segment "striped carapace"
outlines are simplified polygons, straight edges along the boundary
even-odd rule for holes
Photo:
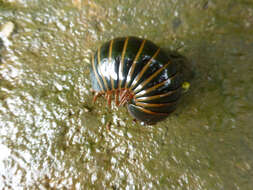
[[[128,104],[128,111],[138,120],[143,121],[146,123],[154,123],[165,118],[176,108],[176,104],[181,94],[182,88],[182,75],[179,62],[180,62],[180,57],[167,53],[149,40],[142,39],[135,37],[126,37],[122,38],[117,38],[103,44],[92,57],[92,64],[90,73],[92,86],[95,93],[93,101],[95,102],[97,97],[104,94],[110,106],[112,97],[113,95],[117,106]]]

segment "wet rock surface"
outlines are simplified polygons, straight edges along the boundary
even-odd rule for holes
[[[15,27],[8,37],[11,45],[1,47],[0,84],[0,189],[174,189],[251,189],[253,185],[252,177],[253,157],[253,90],[252,86],[253,38],[253,3],[242,1],[177,1],[89,1],[46,1],[42,0],[26,1],[5,1],[0,1],[0,25],[9,22],[13,23]],[[90,56],[103,42],[116,37],[129,35],[147,38],[166,49],[177,50],[188,58],[195,75],[191,82],[191,87],[183,97],[178,108],[168,119],[153,126],[149,125],[144,126],[133,120],[124,107],[109,109],[101,97],[96,104],[92,104],[92,96],[89,75]]]

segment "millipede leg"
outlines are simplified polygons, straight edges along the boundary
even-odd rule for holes
[[[117,107],[119,104],[119,90],[116,90],[115,95],[115,103]]]
[[[119,105],[122,106],[120,105],[125,105],[128,101],[132,99],[134,96],[130,91],[126,89],[126,90],[122,95],[120,98],[120,102]]]
[[[127,93],[122,102],[123,107],[127,101],[128,101],[130,97],[128,93]]]
[[[125,95],[120,101],[119,106],[124,105],[124,104],[126,97]]]
[[[119,105],[122,105],[123,101],[124,100],[126,95],[127,95],[128,90],[126,89],[124,90],[123,91],[120,96],[120,101]]]
[[[107,101],[109,107],[111,107],[111,94],[112,96],[111,92],[107,92],[109,93],[106,93],[106,97]]]
[[[121,97],[124,90],[122,89],[120,89],[119,93],[119,97]]]
[[[121,89],[120,92],[120,99],[122,99],[123,95],[124,97],[127,92],[127,89]]]
[[[120,105],[119,103],[120,106],[125,104],[126,103],[128,99],[128,94],[126,89],[126,93],[125,91],[123,95],[120,99]]]

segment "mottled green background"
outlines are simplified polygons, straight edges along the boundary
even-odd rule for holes
[[[0,0],[0,25],[10,21],[15,24],[15,29],[9,39],[12,44],[8,48],[1,45],[0,82],[0,189],[125,189],[230,190],[253,190],[253,13],[253,0],[245,0],[109,0],[84,1],[76,0]],[[194,74],[190,89],[183,97],[178,108],[168,119],[153,126],[144,126],[133,121],[125,107],[109,109],[101,97],[94,106],[91,101],[89,74],[90,56],[95,49],[104,42],[115,37],[130,35],[148,38],[163,48],[177,50],[188,58]],[[110,130],[106,129],[107,122],[111,122]]]

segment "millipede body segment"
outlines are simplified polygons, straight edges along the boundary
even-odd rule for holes
[[[109,106],[113,97],[115,100],[115,104],[118,106],[127,104],[130,114],[138,120],[148,123],[154,123],[167,117],[175,108],[182,91],[182,75],[179,62],[180,62],[180,57],[167,53],[149,40],[142,39],[135,37],[126,37],[122,38],[117,38],[103,44],[92,57],[91,71],[90,72],[92,87],[95,92],[93,101],[95,102],[98,96],[104,95]]]

